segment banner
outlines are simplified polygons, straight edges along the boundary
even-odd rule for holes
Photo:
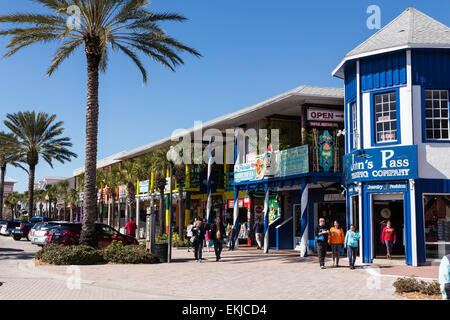
[[[290,149],[284,150],[280,152],[280,171],[277,176],[281,177],[299,174],[309,173],[309,168],[308,145],[302,146]]]

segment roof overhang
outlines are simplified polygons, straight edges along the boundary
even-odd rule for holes
[[[428,45],[418,44],[410,44],[388,48],[362,53],[357,55],[347,56],[343,59],[337,67],[332,71],[332,76],[342,79],[346,78],[345,77],[344,67],[346,62],[363,58],[370,56],[392,52],[401,50],[414,49],[450,49],[450,44],[444,45],[446,44],[438,44],[434,45],[432,44]]]

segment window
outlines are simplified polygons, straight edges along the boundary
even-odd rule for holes
[[[445,140],[449,139],[449,103],[448,90],[425,90],[425,122],[426,138],[433,140]]]
[[[376,143],[393,142],[397,142],[397,109],[396,92],[391,92],[387,93],[383,93],[374,95],[375,103],[375,139]]]
[[[425,226],[426,259],[440,259],[444,256],[450,253],[450,196],[446,195],[425,195],[424,200]]]
[[[351,135],[352,135],[351,139],[352,143],[352,147],[353,149],[357,148],[358,142],[357,120],[357,106],[356,102],[353,102],[351,105],[351,114],[352,130]]]

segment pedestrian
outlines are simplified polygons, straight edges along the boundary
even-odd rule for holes
[[[439,281],[443,300],[450,300],[450,254],[445,256],[444,256],[441,261],[439,269]]]
[[[333,262],[333,267],[339,267],[339,261],[341,248],[343,247],[345,241],[345,237],[344,232],[340,227],[339,223],[336,219],[334,222],[334,227],[331,228],[330,231],[328,239],[328,243],[331,245]]]
[[[317,246],[317,250],[319,261],[319,262],[321,269],[325,269],[325,258],[327,250],[328,240],[328,236],[330,232],[326,226],[325,223],[325,219],[320,217],[319,221],[319,225],[315,228],[315,238]]]
[[[347,250],[347,254],[349,262],[349,268],[351,269],[355,269],[355,262],[358,250],[360,235],[360,233],[356,231],[356,228],[354,224],[350,224],[350,230],[348,230],[345,237],[344,246]]]
[[[258,216],[256,221],[253,227],[257,244],[257,248],[258,250],[263,248],[264,230],[264,225],[260,216]]]
[[[199,219],[194,222],[194,225],[192,229],[193,235],[193,239],[194,255],[195,259],[197,262],[201,262],[202,258],[203,240],[204,242],[205,234],[205,227],[202,221]]]
[[[216,261],[220,261],[221,257],[221,254],[223,246],[223,240],[226,236],[225,226],[224,225],[221,221],[220,217],[216,217],[216,220],[214,225],[212,225],[210,232],[210,236],[214,243],[214,249],[216,257]]]
[[[190,239],[191,240],[193,234],[192,231],[193,226],[193,222],[191,220],[191,222],[187,227],[186,231],[187,243],[187,251],[190,252],[191,243]]]
[[[133,217],[131,217],[131,218],[127,223],[125,226],[125,231],[126,229],[129,236],[135,237],[136,236],[136,232],[137,226],[135,222]]]
[[[386,246],[387,253],[387,257],[390,261],[391,259],[393,245],[395,245],[396,241],[396,236],[395,229],[392,227],[390,219],[389,221],[388,219],[386,227],[383,229],[382,234],[382,241]]]
[[[235,243],[236,231],[233,225],[230,222],[229,227],[230,227],[227,233],[229,241],[229,251],[233,251],[235,248]]]

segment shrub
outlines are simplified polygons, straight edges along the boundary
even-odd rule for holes
[[[187,239],[181,240],[179,237],[178,232],[177,234],[176,232],[172,234],[172,247],[187,247]],[[164,233],[166,234],[158,235],[156,237],[156,243],[167,243],[168,241],[168,234]]]
[[[44,247],[36,253],[35,258],[36,259],[46,263],[58,265],[89,265],[96,264],[104,262],[101,252],[93,247],[80,245],[81,246],[67,246],[61,245],[51,244]]]
[[[116,263],[129,264],[147,264],[156,263],[159,261],[157,257],[146,251],[145,247],[141,245],[130,245],[124,246],[121,242],[117,241],[113,241],[110,245],[102,250],[103,255],[103,259],[108,262]]]
[[[439,295],[441,292],[439,283],[435,280],[431,282],[421,280],[419,281],[413,277],[404,277],[396,280],[393,284],[397,293],[419,292],[426,295]]]

